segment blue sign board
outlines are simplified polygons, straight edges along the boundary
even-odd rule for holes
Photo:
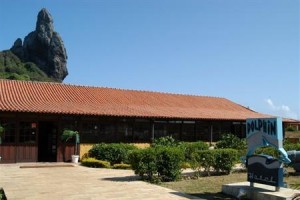
[[[275,186],[283,186],[283,163],[291,163],[286,152],[283,148],[282,118],[254,118],[252,119],[246,119],[246,136],[248,148],[247,147],[246,163],[248,170],[248,182],[255,182]],[[267,155],[254,155],[255,150],[260,147],[265,147],[270,146],[276,148],[280,153],[280,157],[277,159],[271,156]]]

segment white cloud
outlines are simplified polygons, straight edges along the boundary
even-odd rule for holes
[[[275,107],[271,99],[269,98],[265,100],[268,105],[273,109],[275,109]]]
[[[268,105],[268,106],[271,110],[272,114],[271,112],[270,114],[274,115],[288,118],[297,119],[298,117],[296,113],[291,110],[289,106],[283,104],[281,105],[275,105],[271,99],[269,98],[267,99],[265,99],[265,101]]]
[[[285,105],[282,105],[281,108],[283,111],[289,112],[290,110],[291,109],[287,106]]]

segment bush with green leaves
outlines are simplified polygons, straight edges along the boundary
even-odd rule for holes
[[[146,180],[152,182],[154,182],[159,179],[157,179],[158,174],[157,165],[157,161],[156,150],[153,148],[148,148],[144,149],[139,149],[132,151],[129,155],[129,160],[133,170],[134,170],[135,174],[139,175],[143,180]]]
[[[95,145],[90,149],[88,153],[89,157],[93,157],[99,160],[105,160],[111,163],[111,165],[113,165],[119,163],[129,163],[128,158],[129,152],[138,148],[134,146],[135,145],[120,143],[114,143],[108,144],[104,143],[100,143]]]
[[[180,148],[172,147],[159,147],[156,149],[157,163],[157,170],[160,178],[162,182],[170,181],[174,181],[180,179],[181,175],[181,163],[182,163],[184,159],[184,155]]]
[[[181,175],[181,164],[183,160],[184,156],[182,151],[178,148],[174,147],[166,147],[158,146],[160,147],[153,148],[141,149],[131,152],[129,158],[132,168],[135,172],[135,174],[138,174],[143,180],[147,180],[151,182],[168,181],[174,181],[179,179]]]
[[[297,130],[296,127],[292,126],[289,126],[285,128],[285,131],[292,132],[296,131]]]
[[[0,200],[7,200],[7,197],[6,196],[3,188],[0,188]]]
[[[129,164],[122,163],[118,164],[114,164],[112,168],[115,169],[122,169],[127,170],[128,169],[132,169],[131,165]]]
[[[279,158],[281,156],[279,151],[275,148],[271,146],[267,146],[269,147],[261,147],[256,149],[254,153],[255,154],[260,154],[269,155],[275,158]],[[283,146],[286,151],[291,151],[293,150],[300,151],[300,143],[292,143],[288,141],[284,141],[284,142]]]
[[[213,168],[217,173],[221,172],[230,173],[234,165],[238,160],[238,151],[234,149],[216,149],[214,150],[206,150],[194,152],[192,155],[192,158],[191,165],[194,170],[196,170],[196,175],[199,176],[203,168],[205,173],[206,172],[209,177],[210,173],[210,172]]]
[[[169,147],[173,147],[178,146],[179,143],[171,136],[164,136],[166,137],[162,137],[154,139],[153,144],[152,142],[151,147],[163,146],[164,147],[168,146]]]
[[[213,162],[213,166],[212,166],[217,173],[222,172],[226,172],[224,173],[229,174],[231,171],[236,162],[239,160],[238,151],[234,149],[215,149],[217,150],[213,150],[215,162]]]
[[[293,143],[286,141],[284,143],[284,149],[287,151],[295,150],[300,151],[300,143]]]
[[[241,150],[239,149],[246,149],[247,147],[246,140],[238,137],[237,136],[230,133],[226,134],[222,134],[221,136],[221,139],[216,143],[216,147],[219,149],[229,148]]]
[[[222,134],[221,138],[216,144],[216,148],[219,149],[225,149],[229,148],[238,150],[238,156],[241,157],[245,156],[246,154],[247,146],[246,139],[242,139],[230,133],[228,134]]]
[[[259,154],[265,155],[269,155],[275,158],[278,158],[280,156],[279,152],[276,148],[272,147],[268,146],[270,147],[261,147],[256,149],[254,153],[255,154],[261,155]]]
[[[201,172],[203,168],[205,173],[206,172],[209,177],[211,168],[212,167],[214,166],[215,158],[214,150],[203,150],[201,151],[197,151],[192,153],[191,158],[191,163],[192,169],[196,171],[196,175],[198,176],[202,173]]]
[[[106,161],[100,160],[98,160],[94,158],[84,158],[86,159],[82,159],[81,162],[82,165],[87,167],[100,168],[110,168],[110,163]]]
[[[187,162],[191,161],[191,157],[192,153],[196,152],[197,151],[203,150],[207,150],[209,149],[209,145],[206,143],[202,141],[199,141],[195,142],[182,142],[179,144],[179,148],[184,152],[185,161]]]
[[[186,169],[191,168],[191,164],[189,162],[185,162],[185,161],[181,163],[181,169]]]

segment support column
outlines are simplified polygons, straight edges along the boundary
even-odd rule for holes
[[[211,123],[210,128],[210,146],[212,146],[213,138],[213,126]]]
[[[151,142],[153,142],[155,137],[155,124],[153,119],[151,122]]]
[[[181,121],[180,128],[179,140],[182,141],[182,137],[183,127],[183,121]]]

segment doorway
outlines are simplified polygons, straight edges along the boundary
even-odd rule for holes
[[[56,162],[57,160],[57,128],[54,123],[55,122],[51,122],[41,121],[43,122],[39,122],[38,149],[38,161],[41,162]]]

